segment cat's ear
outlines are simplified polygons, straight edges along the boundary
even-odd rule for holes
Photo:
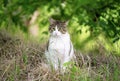
[[[66,27],[68,25],[69,21],[66,21],[64,23]]]
[[[56,23],[54,22],[56,21],[52,18],[49,19],[50,24]]]

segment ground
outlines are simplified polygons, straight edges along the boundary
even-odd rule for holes
[[[7,32],[2,30],[1,32],[0,30],[0,81],[119,81],[120,79],[120,57],[116,55],[110,53],[106,51],[102,45],[99,45],[95,50],[90,52],[87,54],[81,53],[80,51],[76,50],[75,54],[77,58],[76,59],[76,64],[69,63],[65,65],[69,66],[69,64],[71,64],[73,66],[69,68],[67,73],[61,74],[59,72],[51,71],[48,68],[46,64],[46,60],[44,54],[45,44],[41,44],[38,42],[31,40],[26,41],[20,37],[19,36],[15,36],[9,35],[11,34]],[[110,54],[105,54],[108,53]]]

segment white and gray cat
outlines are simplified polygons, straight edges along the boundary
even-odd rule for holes
[[[50,33],[49,42],[48,40],[47,48],[45,52],[45,55],[50,66],[51,66],[56,70],[61,69],[65,69],[66,67],[65,68],[64,63],[70,62],[74,57],[75,59],[74,51],[72,43],[70,39],[70,36],[67,30],[67,23],[69,22],[64,22],[52,19],[48,20],[50,21],[49,31]]]

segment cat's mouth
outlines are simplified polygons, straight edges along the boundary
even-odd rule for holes
[[[60,35],[54,35],[54,37],[60,37]]]
[[[53,35],[56,37],[60,36],[60,34],[56,33]]]

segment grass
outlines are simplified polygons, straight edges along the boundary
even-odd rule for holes
[[[46,62],[46,60],[44,54],[45,44],[40,44],[38,41],[32,40],[25,41],[22,37],[23,36],[14,36],[9,33],[5,31],[1,30],[0,33],[0,81],[119,81],[120,79],[120,57],[112,52],[108,52],[105,48],[101,41],[98,41],[95,49],[91,51],[87,54],[82,53],[78,51],[75,52],[76,57],[76,65],[72,64],[72,67],[68,69],[68,72],[64,74],[60,74],[59,72],[51,72],[48,68]],[[111,54],[106,54],[106,53],[110,53]]]

